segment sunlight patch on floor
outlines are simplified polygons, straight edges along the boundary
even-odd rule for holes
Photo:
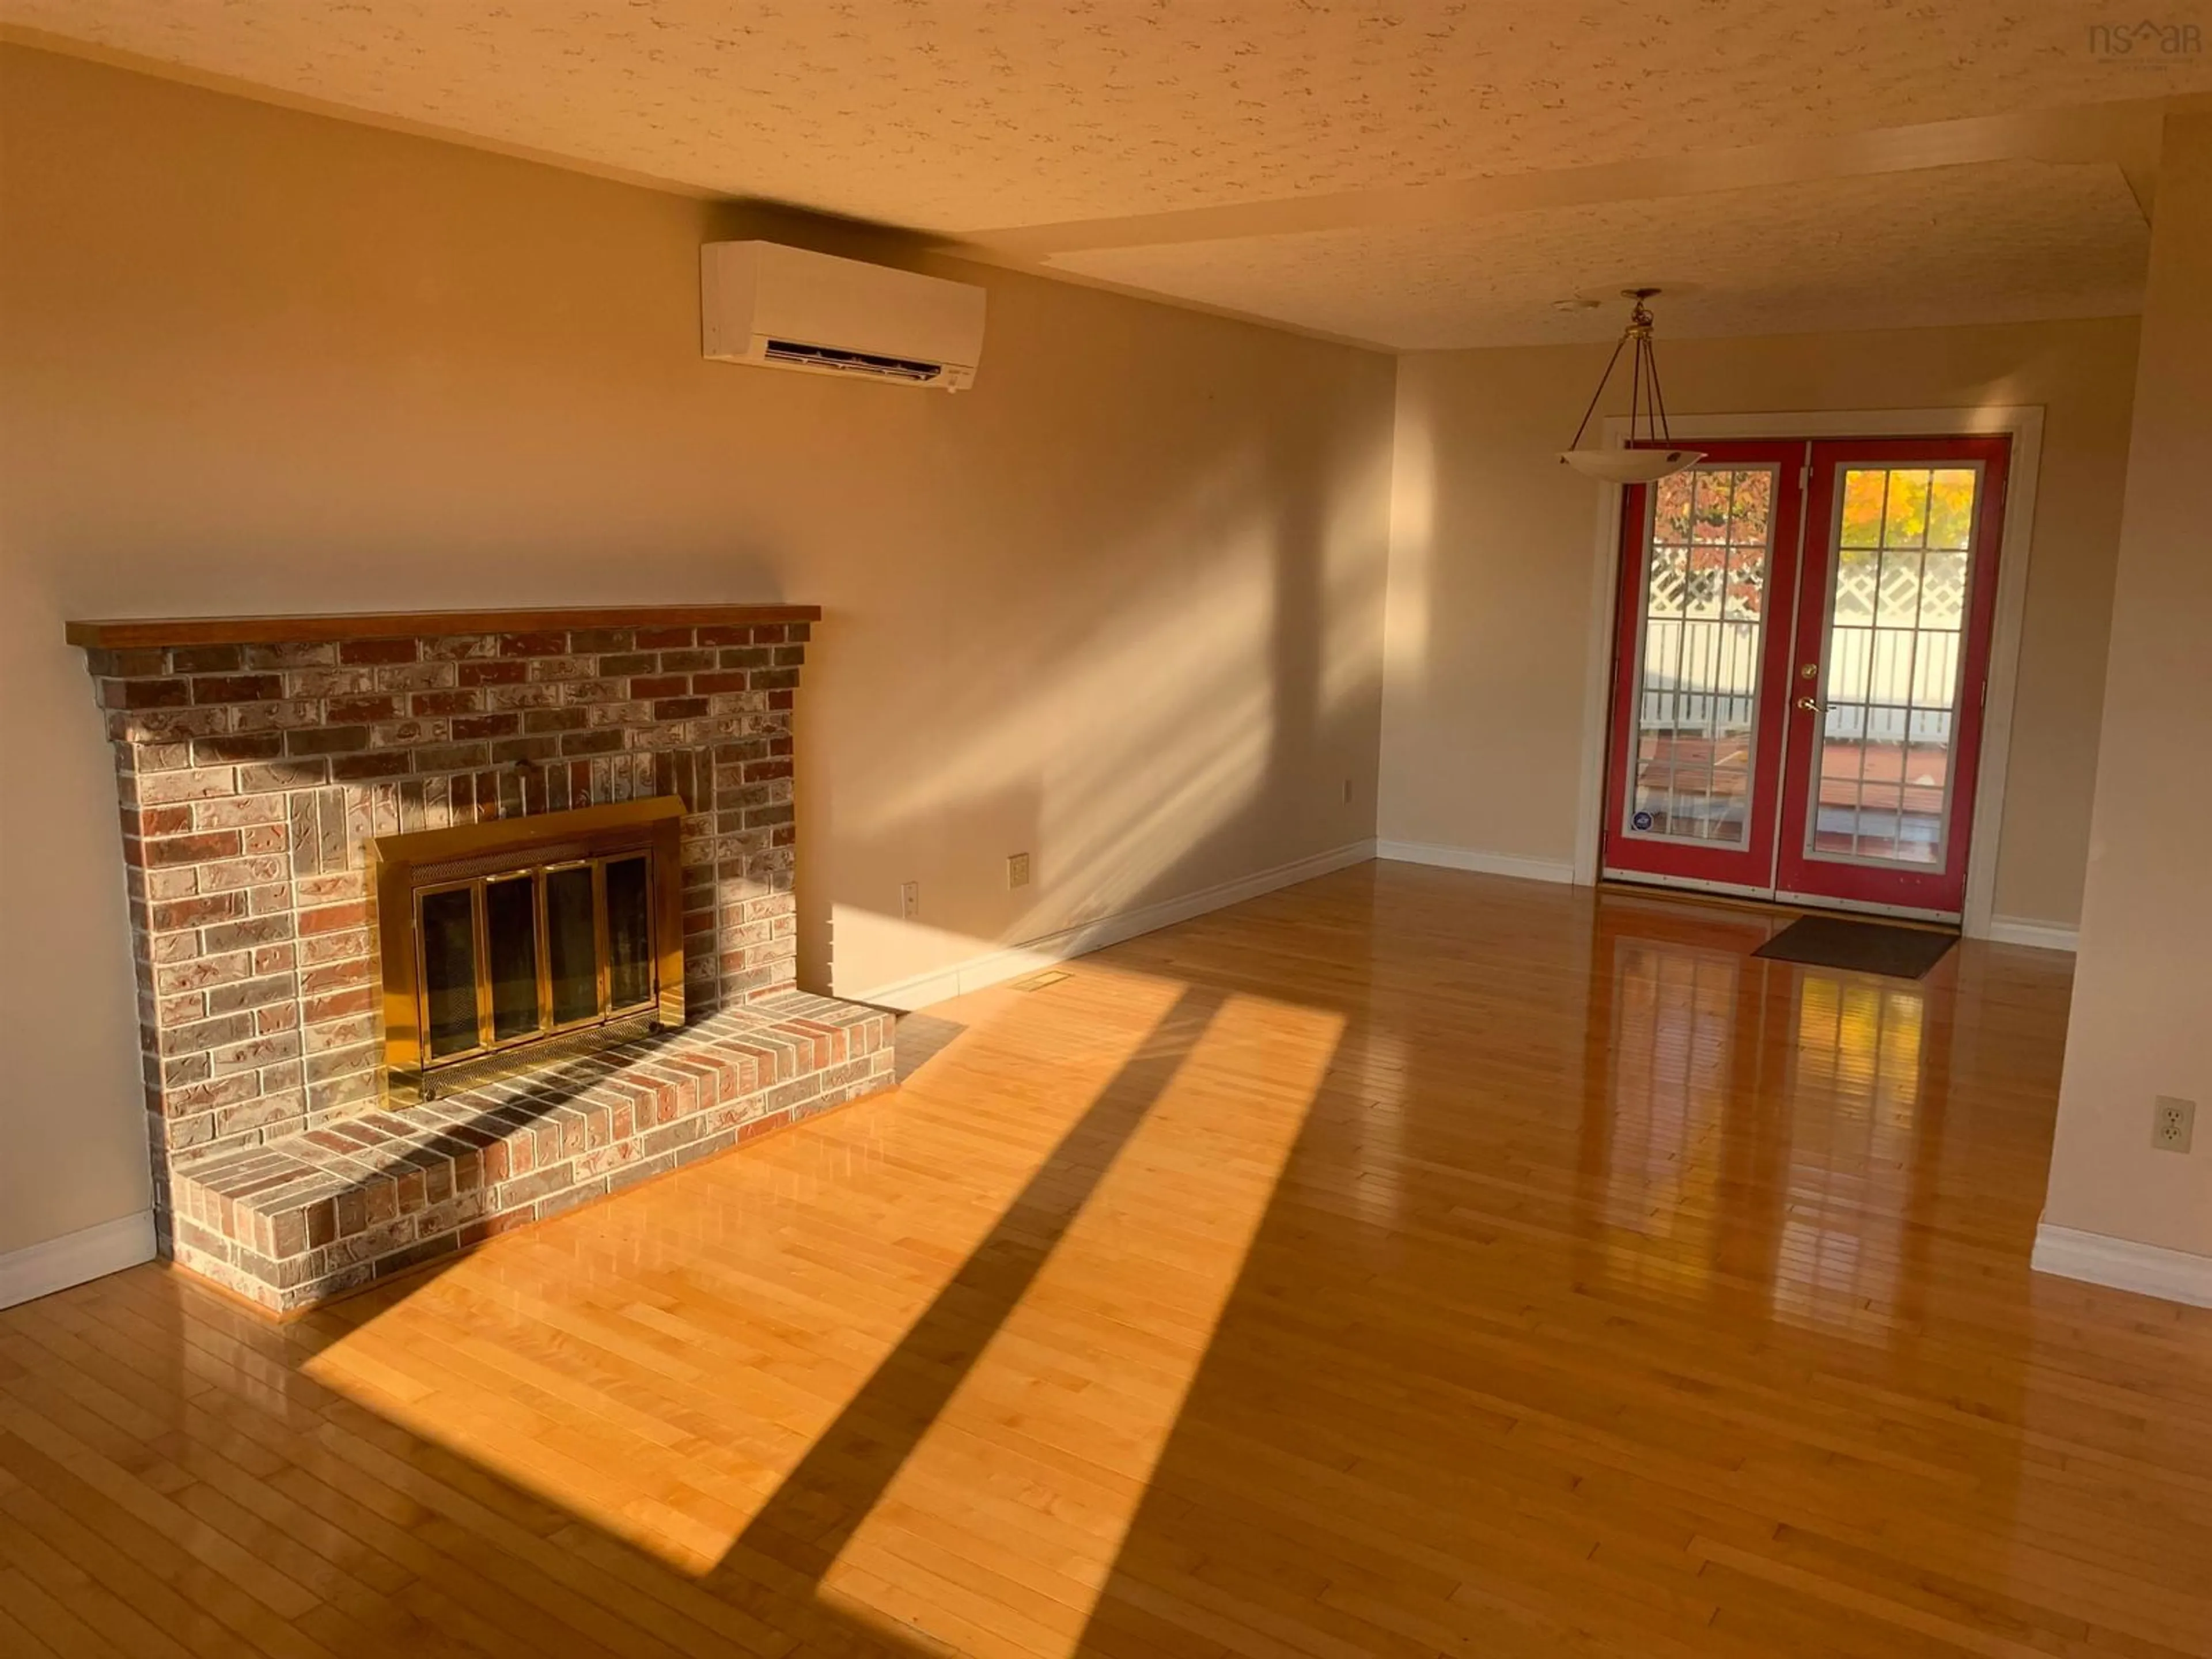
[[[1036,1281],[840,1556],[823,1587],[834,1605],[894,1617],[965,1652],[1073,1653],[1212,1340],[1342,1033],[1341,1018],[1250,996],[1230,997],[1127,1143]],[[1242,1097],[1224,1110],[1224,1090]]]
[[[490,1245],[399,1294],[319,1316],[341,1333],[305,1367],[316,1380],[685,1571],[709,1574],[740,1539],[1037,1176],[1046,1158],[1148,1045],[1188,990],[1170,979],[1089,968],[1039,994],[991,990],[944,1006],[965,1027],[907,1087]],[[1237,996],[1214,1010],[1018,1305],[835,1563],[825,1593],[854,1613],[910,1634],[957,1622],[962,1558],[1015,1540],[1072,1640],[1144,1489],[1334,1048],[1339,1018]],[[1242,1097],[1224,1115],[1224,1085]]]

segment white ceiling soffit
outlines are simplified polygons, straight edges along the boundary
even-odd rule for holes
[[[1671,278],[1704,289],[1665,306],[1669,332],[1735,332],[2133,309],[2145,238],[2115,193],[2116,161],[2141,194],[2154,172],[2159,99],[2212,90],[2212,52],[2166,54],[2145,40],[2122,55],[2094,30],[2113,17],[2095,0],[0,0],[0,21],[37,40],[201,80],[715,195],[775,202],[927,232],[969,252],[1379,344],[1575,338],[1610,321],[1559,319],[1547,304],[1569,289]]]
[[[2117,167],[2008,161],[1814,181],[1785,191],[1764,187],[1494,215],[1468,222],[1343,230],[1093,251],[1055,256],[1052,264],[1118,284],[1258,313],[1312,331],[1413,349],[1603,340],[1618,335],[1626,313],[1613,291],[1626,276],[1673,290],[1656,305],[1665,337],[1771,333],[2126,314],[2140,310],[2148,231]],[[1601,308],[1563,315],[1551,302],[1579,291],[1603,296]]]

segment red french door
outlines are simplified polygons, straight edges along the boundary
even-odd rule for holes
[[[1954,919],[1961,914],[1983,716],[2008,444],[2002,437],[1714,444],[1695,468],[1625,492],[1622,568],[1603,866],[1608,876],[1855,908]]]
[[[1771,714],[1788,695],[1788,639],[1796,581],[1804,443],[1714,444],[1697,467],[1626,491],[1605,864],[1607,873],[1727,890],[1772,892],[1783,734]]]

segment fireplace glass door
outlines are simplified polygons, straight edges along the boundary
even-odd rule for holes
[[[428,1073],[490,1055],[502,1075],[530,1061],[532,1045],[551,1044],[548,1054],[627,1038],[647,1026],[679,1028],[686,1020],[682,798],[660,796],[379,837],[374,842],[386,1061],[392,1077],[428,1091]]]
[[[657,1000],[651,853],[641,851],[509,871],[417,888],[415,896],[421,1023],[427,1062],[434,1065],[652,1009]]]

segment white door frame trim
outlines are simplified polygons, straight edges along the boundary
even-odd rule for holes
[[[2042,439],[2045,409],[2039,405],[1993,405],[1982,408],[1683,416],[1669,423],[1675,439],[1817,439],[1995,434],[2012,440],[1977,795],[1971,830],[1962,932],[1968,937],[1988,938],[1990,929]],[[1618,596],[1621,486],[1607,483],[1600,488],[1594,537],[1591,617],[1586,651],[1582,774],[1575,846],[1574,881],[1589,886],[1598,881]],[[1603,423],[1602,448],[1625,447],[1628,419],[1613,416]]]

